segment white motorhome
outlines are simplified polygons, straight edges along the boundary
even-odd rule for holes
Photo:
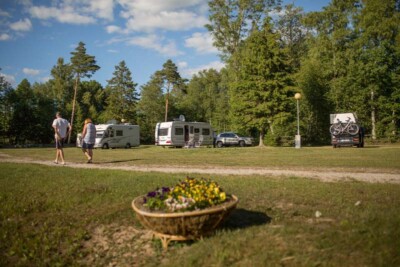
[[[207,146],[209,145],[213,145],[213,130],[210,124],[205,122],[197,122],[175,121],[170,121],[168,122],[160,122],[156,124],[155,133],[155,145],[160,146],[187,147],[197,147],[203,145]]]
[[[128,148],[138,146],[140,145],[140,128],[138,125],[124,124],[100,124],[96,126],[96,138],[94,147],[106,149],[111,148]],[[78,134],[77,139],[77,146],[81,148],[81,134]]]

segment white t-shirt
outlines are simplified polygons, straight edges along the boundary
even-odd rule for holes
[[[69,123],[66,119],[60,118],[58,118],[54,120],[52,125],[54,126],[52,127],[56,127],[57,130],[61,137],[61,138],[65,138],[66,137],[67,129],[69,125]]]

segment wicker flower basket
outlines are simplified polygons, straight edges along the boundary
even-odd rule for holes
[[[238,198],[234,195],[227,197],[227,201],[223,203],[210,208],[202,209],[204,210],[182,212],[170,213],[151,212],[143,208],[143,200],[144,196],[139,196],[132,201],[132,206],[136,214],[138,219],[144,227],[152,231],[158,237],[162,240],[164,249],[168,248],[168,243],[172,240],[191,240],[198,239],[202,237],[210,235],[230,213],[236,206],[238,202]]]

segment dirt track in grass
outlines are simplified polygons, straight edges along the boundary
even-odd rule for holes
[[[55,164],[51,161],[34,160],[27,158],[15,158],[0,152],[0,162],[26,163],[30,163],[46,165],[58,167],[81,168],[123,170],[128,171],[151,172],[172,173],[195,174],[193,173],[204,174],[233,175],[238,175],[245,176],[250,175],[288,177],[292,176],[316,179],[327,182],[344,181],[349,181],[353,180],[374,183],[400,183],[400,171],[396,170],[392,171],[385,171],[377,169],[356,169],[350,172],[348,170],[327,168],[297,169],[264,168],[256,167],[228,167],[224,166],[219,167],[195,166],[174,166],[144,165],[125,165],[110,163],[95,163],[91,164],[75,163],[68,163],[64,166],[59,164]]]

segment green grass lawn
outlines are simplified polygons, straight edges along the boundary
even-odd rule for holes
[[[219,149],[215,148],[185,149],[164,148],[153,146],[141,146],[137,148],[127,149],[94,150],[94,162],[98,164],[129,165],[191,166],[228,167],[265,167],[290,169],[291,168],[338,168],[346,170],[361,171],[368,169],[379,169],[383,171],[400,171],[400,146],[368,146],[362,149],[349,147],[334,149],[330,147],[304,147],[300,149],[291,148],[257,147],[250,147],[242,148],[232,147]],[[29,149],[1,149],[0,152],[17,157],[26,157],[38,160],[54,161],[55,155],[55,148],[31,148]],[[65,149],[66,162],[76,162],[85,163],[85,158],[80,149],[74,147]]]
[[[135,229],[142,229],[131,207],[131,202],[134,198],[162,185],[172,186],[184,177],[180,175],[109,170],[63,168],[31,164],[0,163],[0,266],[127,266],[400,266],[400,184],[377,184],[357,182],[346,182],[326,183],[314,180],[293,177],[227,176],[203,175],[217,181],[227,192],[237,195],[240,201],[236,209],[218,231],[212,236],[196,242],[173,243],[167,252],[162,252],[160,241],[143,238]],[[244,166],[249,159],[241,158],[239,152],[249,156],[255,153],[260,157],[265,154],[263,159],[253,156],[253,166],[299,167],[305,165],[312,167],[339,167],[340,156],[329,165],[329,153],[344,153],[365,163],[347,163],[346,167],[369,167],[394,170],[400,169],[397,163],[389,157],[398,156],[398,148],[385,150],[381,148],[335,150],[324,148],[307,148],[299,150],[249,148],[242,150],[233,148],[217,150],[206,149],[192,150],[144,148],[139,149],[95,151],[97,162],[123,162],[127,164],[151,164],[152,156],[158,160],[157,164],[166,165],[173,162],[172,155],[184,164],[197,165],[196,157],[214,164],[219,155],[229,159],[220,161],[226,166],[232,166],[231,160],[236,161],[237,165]],[[49,160],[53,159],[52,149],[19,149],[5,151],[9,154]],[[67,159],[81,162],[82,156],[77,149],[66,150]],[[375,151],[378,163],[374,162],[370,151]],[[318,219],[315,215],[317,210],[322,214]],[[283,158],[284,150],[287,154],[288,160]]]

